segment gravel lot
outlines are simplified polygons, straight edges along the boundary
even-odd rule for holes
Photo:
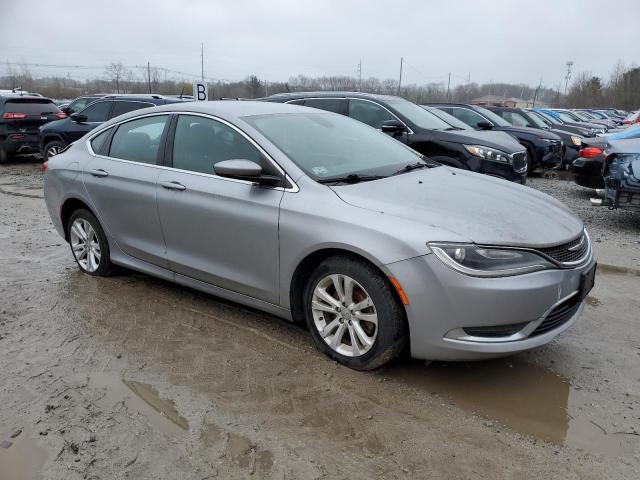
[[[141,274],[127,272],[112,278],[87,277],[76,269],[67,245],[53,230],[42,199],[41,176],[35,163],[24,162],[0,167],[0,350],[0,480],[33,479],[69,480],[84,479],[354,479],[438,478],[447,479],[636,479],[640,470],[640,333],[638,323],[640,276],[601,272],[579,322],[545,347],[504,359],[472,363],[434,363],[429,366],[403,358],[375,372],[358,373],[339,366],[314,350],[308,332],[270,316]],[[590,226],[600,257],[618,249],[630,250],[634,232],[627,224],[619,235],[613,227],[625,217],[635,222],[637,240],[638,216],[624,212],[582,210],[589,198],[567,182],[533,179],[530,185],[553,193],[592,221]]]

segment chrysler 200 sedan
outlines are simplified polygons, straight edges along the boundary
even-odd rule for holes
[[[594,282],[595,265],[589,238],[580,219],[551,197],[502,179],[441,166],[370,126],[338,114],[297,106],[263,102],[201,102],[142,109],[110,120],[49,161],[45,179],[45,201],[56,229],[65,238],[82,273],[105,277],[116,264],[182,284],[298,322],[306,322],[317,347],[333,359],[354,369],[374,369],[398,355],[407,345],[413,358],[451,360],[486,358],[526,350],[545,344],[575,321]]]

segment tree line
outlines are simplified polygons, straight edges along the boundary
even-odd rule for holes
[[[447,101],[464,102],[486,95],[493,95],[506,98],[513,97],[529,100],[535,99],[553,107],[611,107],[629,110],[640,108],[640,69],[634,65],[627,67],[619,60],[607,80],[585,71],[576,75],[565,96],[560,88],[534,87],[525,84],[491,83],[480,84],[473,82],[457,85],[448,91],[446,83],[406,84],[399,85],[397,79],[359,78],[339,75],[314,77],[297,75],[284,82],[270,82],[262,80],[255,75],[250,75],[240,81],[209,81],[209,98],[256,98],[284,92],[309,91],[358,91],[380,94],[398,95],[416,103]],[[166,78],[166,70],[156,67],[133,69],[125,67],[120,61],[105,66],[104,72],[99,78],[85,80],[56,76],[40,77],[33,75],[28,66],[19,64],[7,64],[4,75],[0,77],[0,89],[9,89],[17,87],[57,99],[71,99],[86,93],[150,93],[180,95],[192,93],[192,81],[183,79]]]

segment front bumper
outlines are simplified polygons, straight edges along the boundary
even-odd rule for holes
[[[495,357],[527,350],[544,345],[576,321],[584,306],[578,301],[568,317],[555,327],[535,335],[531,334],[555,306],[576,294],[580,288],[581,274],[589,269],[594,263],[592,254],[584,266],[573,269],[548,270],[517,276],[498,278],[480,278],[467,276],[450,269],[432,254],[385,265],[389,274],[398,280],[409,300],[406,310],[410,331],[410,343],[411,353],[414,358],[434,360],[471,360]],[[472,335],[459,334],[463,328],[494,326],[507,326],[519,323],[530,330],[509,339],[474,339]]]

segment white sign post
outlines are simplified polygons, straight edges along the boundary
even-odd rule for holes
[[[196,101],[208,101],[208,84],[205,82],[193,82],[193,96]]]

